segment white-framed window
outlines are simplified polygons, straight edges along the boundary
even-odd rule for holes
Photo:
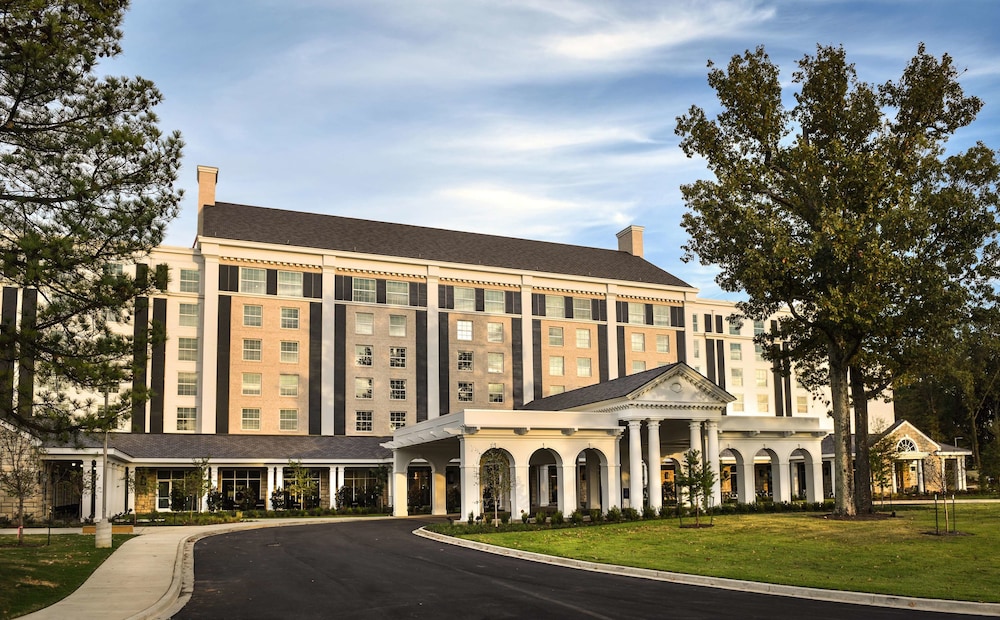
[[[373,365],[373,347],[370,345],[355,345],[355,366],[370,367]]]
[[[406,411],[390,411],[390,429],[393,431],[406,426]]]
[[[488,342],[504,342],[504,327],[503,323],[493,322],[487,323],[487,338]]]
[[[296,397],[299,395],[299,375],[295,374],[281,374],[279,377],[279,396]]]
[[[504,373],[504,354],[500,352],[489,352],[487,355],[487,373]]]
[[[303,272],[298,272],[278,271],[277,276],[277,294],[283,296],[303,297]]]
[[[262,349],[261,339],[244,339],[242,349],[242,359],[245,361],[261,361]]]
[[[767,387],[768,383],[767,374],[768,376],[768,371],[765,369],[755,369],[755,383],[757,387]]]
[[[243,408],[241,414],[241,429],[245,431],[252,430],[260,430],[261,414],[260,408]]]
[[[744,396],[741,392],[740,394],[735,394],[736,399],[733,403],[733,412],[745,412],[745,405]]]
[[[662,305],[653,305],[653,325],[658,326],[670,326],[671,323],[670,318],[670,306]]]
[[[764,361],[764,354],[763,345],[755,343],[754,347],[755,351],[755,361]]]
[[[355,333],[359,335],[374,335],[374,315],[371,313],[365,313],[359,312],[355,314]]]
[[[405,347],[390,347],[389,352],[389,366],[393,368],[405,368],[407,359],[407,351]]]
[[[645,324],[645,304],[634,302],[628,302],[627,305],[628,319],[628,323],[633,324]]]
[[[806,396],[796,396],[796,414],[804,414],[808,413],[808,400]]]
[[[731,368],[731,382],[733,387],[742,387],[744,384],[743,369],[739,368]]]
[[[488,402],[493,403],[504,403],[504,384],[500,383],[488,383]]]
[[[454,309],[461,311],[476,311],[475,289],[470,287],[454,287]]]
[[[548,327],[548,340],[549,346],[563,346],[564,342],[564,333],[562,327]]]
[[[279,431],[294,431],[298,430],[298,410],[293,408],[289,409],[279,409]]]
[[[699,331],[699,327],[698,314],[693,314],[691,318],[691,322],[692,332],[696,332]]]
[[[560,394],[565,392],[565,385],[551,385],[549,389],[549,395],[553,395]]]
[[[355,430],[358,432],[373,432],[373,411],[356,411],[355,426]]]
[[[728,320],[728,333],[731,335],[741,335],[741,325],[737,322],[733,320]]]
[[[656,337],[656,353],[669,353],[671,348],[670,345],[670,336],[666,334],[657,334]]]
[[[473,352],[469,351],[458,351],[457,356],[457,371],[468,372],[473,371]]]
[[[456,323],[456,339],[460,341],[471,341],[473,338],[473,325],[472,321],[464,320],[458,320]]]
[[[754,335],[760,335],[764,333],[765,329],[765,325],[764,321],[753,320]]]
[[[299,342],[295,341],[281,341],[280,346],[280,361],[283,363],[299,363]]]
[[[553,295],[545,295],[545,316],[551,318],[565,318],[565,299],[563,296]]]
[[[549,376],[564,376],[564,357],[560,356],[549,356]]]
[[[109,263],[104,265],[104,273],[109,276],[120,277],[124,275],[124,266],[120,263]]]
[[[177,339],[178,343],[178,360],[183,361],[197,361],[198,355],[198,338],[190,338],[180,337]]]
[[[631,342],[631,350],[634,352],[645,352],[645,334],[639,333],[632,333],[630,338]]]
[[[357,377],[355,380],[355,399],[373,399],[373,378],[365,377]]]
[[[484,311],[490,313],[504,313],[506,309],[505,300],[505,293],[501,290],[484,290]]]
[[[239,287],[239,292],[243,293],[258,294],[266,294],[266,269],[261,268],[239,267],[240,278]]]
[[[389,336],[398,337],[406,336],[406,315],[390,315]]]
[[[574,317],[575,319],[588,320],[592,320],[592,300],[588,298],[573,298]]]
[[[473,402],[474,394],[474,382],[458,381],[458,402]]]
[[[591,346],[591,331],[588,329],[576,329],[576,347],[580,349],[589,349]]]
[[[764,394],[757,394],[757,409],[758,413],[768,413],[770,410],[769,403],[769,399],[768,395]]]
[[[582,377],[592,377],[592,362],[591,358],[577,358],[576,362],[577,364],[577,376]]]
[[[178,407],[176,411],[176,431],[192,431],[196,430],[196,417],[197,419],[196,407]]]
[[[406,306],[410,304],[409,295],[409,283],[404,281],[396,281],[390,280],[386,282],[386,304]]]
[[[701,355],[701,341],[696,339],[693,342],[693,359],[700,359]]]
[[[730,343],[730,359],[734,361],[742,361],[742,347],[740,343]]]
[[[199,308],[197,303],[179,303],[179,325],[183,327],[198,327]]]
[[[262,306],[258,305],[243,305],[243,325],[247,327],[262,327]]]
[[[242,375],[242,394],[247,396],[252,395],[261,395],[262,385],[262,377],[261,373],[250,373],[244,372]]]
[[[390,394],[389,396],[390,400],[405,400],[407,396],[406,383],[406,379],[390,379]]]
[[[633,374],[635,373],[642,372],[646,370],[646,362],[641,360],[633,360],[631,364]]]
[[[375,279],[354,277],[352,280],[352,301],[356,302],[371,303],[375,303],[377,299],[376,290],[376,283]]]
[[[177,394],[180,396],[197,396],[197,373],[191,372],[178,372],[177,389]]]
[[[181,269],[180,272],[179,288],[180,292],[196,293],[200,292],[200,273],[198,270],[190,269]]]
[[[282,307],[280,315],[280,327],[283,329],[299,329],[299,308],[292,308]]]

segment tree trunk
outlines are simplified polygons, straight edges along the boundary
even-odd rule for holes
[[[834,436],[835,450],[833,467],[835,504],[835,513],[839,515],[852,516],[856,514],[853,499],[853,475],[850,460],[851,449],[850,418],[848,386],[848,366],[843,362],[840,351],[831,343],[829,351],[829,370],[832,404],[832,414],[834,425]]]
[[[855,450],[854,467],[854,506],[857,514],[874,514],[874,508],[872,494],[872,474],[870,464],[870,448],[868,438],[868,419],[867,396],[865,388],[865,376],[863,370],[857,366],[851,366],[850,373],[852,400],[854,407]]]

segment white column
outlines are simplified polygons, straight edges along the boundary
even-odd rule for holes
[[[320,431],[322,435],[333,435],[335,423],[335,400],[333,375],[336,371],[332,363],[335,358],[336,344],[335,334],[336,330],[335,312],[336,308],[335,265],[335,257],[326,254],[323,258],[322,277],[323,282],[322,305],[322,331],[321,344],[323,365],[322,363],[321,400],[320,414],[321,418]]]
[[[431,467],[431,515],[443,516],[447,514],[446,489],[447,485],[446,480],[446,469],[449,459],[446,457],[440,457],[433,459],[425,457]]]
[[[957,460],[958,466],[956,470],[958,475],[958,489],[962,491],[967,491],[966,468],[966,460],[964,456],[959,456]]]
[[[465,520],[471,512],[477,517],[480,513],[477,479],[476,481],[479,462],[479,453],[475,452],[468,437],[463,436],[459,438],[460,444],[460,476],[461,512],[460,519]]]
[[[579,508],[579,504],[577,498],[576,475],[576,465],[575,461],[565,462],[559,467],[560,475],[560,486],[558,496],[558,509],[568,518],[570,514]]]
[[[336,501],[338,489],[339,491],[338,478],[339,468],[331,465],[328,469],[329,503],[329,508],[333,509],[337,508]]]
[[[704,457],[704,452],[702,444],[701,424],[701,420],[691,420],[689,423],[689,439],[690,449],[699,451],[703,459]]]
[[[783,461],[777,458],[772,458],[771,464],[772,474],[773,498],[775,502],[791,502],[790,465],[787,460]]]
[[[738,463],[737,486],[738,502],[746,504],[756,502],[756,486],[754,460],[753,454],[747,458],[744,454],[743,462]]]
[[[629,505],[633,508],[641,510],[643,506],[642,465],[641,442],[641,421],[637,420],[628,421],[629,465],[629,488],[630,492]]]
[[[891,493],[898,493],[899,490],[897,486],[897,472],[898,462],[894,458],[892,463],[891,486]]]
[[[275,479],[278,474],[273,466],[268,466],[265,471],[265,478],[264,498],[265,510],[269,510],[272,509],[271,498],[273,493],[278,486]]]
[[[649,506],[659,511],[662,506],[662,487],[660,467],[661,458],[659,420],[647,420],[647,431],[648,455],[647,464],[648,470],[647,483]]]
[[[440,326],[439,287],[438,268],[434,266],[428,266],[426,283],[427,293],[427,350],[426,354],[427,368],[427,415],[428,419],[439,417],[441,409],[440,396]]]
[[[923,459],[917,459],[917,465],[918,491],[921,494],[925,492],[925,485],[923,463]]]
[[[717,506],[721,505],[722,501],[721,494],[721,477],[719,455],[718,432],[718,423],[715,421],[706,421],[705,425],[707,438],[707,461],[712,470],[715,474],[715,481],[712,487],[710,505]]]
[[[99,458],[96,465],[96,482],[94,492],[96,498],[94,522],[105,520],[103,509],[104,504],[103,497],[104,488],[110,491],[110,479],[109,484],[105,485],[105,469],[103,465],[103,460]]]
[[[588,457],[586,463],[587,487],[587,509],[602,509],[602,502],[601,492],[602,486],[607,486],[601,484],[601,477],[602,473],[599,461],[593,457]]]
[[[513,473],[512,485],[513,493],[513,504],[511,508],[512,515],[511,520],[520,519],[520,512],[531,514],[530,498],[529,467],[527,464],[515,463],[512,469]],[[466,513],[463,517],[468,517]]]
[[[539,504],[545,506],[550,505],[549,472],[548,470],[549,464],[537,466],[535,474],[537,477],[537,485],[539,493]]]
[[[406,478],[408,465],[411,459],[411,455],[404,451],[398,449],[394,451],[392,483],[393,512],[393,516],[408,516],[407,497],[407,482]]]
[[[807,501],[814,503],[823,502],[823,495],[822,459],[812,458],[806,465],[806,477],[807,475],[806,485]]]

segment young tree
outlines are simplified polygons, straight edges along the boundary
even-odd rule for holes
[[[499,525],[499,512],[501,503],[510,495],[512,484],[509,460],[504,452],[496,448],[491,448],[484,453],[480,461],[479,482],[484,499],[488,497],[494,509],[494,524]]]
[[[818,46],[816,55],[801,59],[791,81],[798,86],[794,107],[785,109],[779,72],[762,47],[733,57],[725,70],[710,65],[709,80],[723,108],[713,121],[697,106],[678,119],[676,131],[687,156],[703,156],[714,178],[681,187],[689,210],[681,222],[690,235],[685,257],[720,266],[719,284],[727,291],[745,291],[749,298],[739,309],[749,318],[762,319],[784,307],[791,311],[776,333],[764,336],[779,344],[796,363],[822,361],[830,388],[835,438],[836,513],[855,515],[853,472],[850,460],[849,368],[856,365],[873,376],[903,367],[894,355],[907,342],[932,341],[968,313],[968,307],[992,299],[991,281],[998,267],[997,182],[1000,170],[993,151],[980,143],[963,152],[946,155],[943,144],[956,130],[972,122],[983,102],[963,94],[950,56],[933,57],[921,45],[898,81],[876,86],[859,81],[842,48]]]
[[[881,493],[884,506],[885,488],[889,488],[891,504],[892,485],[895,468],[896,460],[900,452],[898,441],[892,436],[885,433],[885,428],[878,428],[875,433],[868,435],[868,441],[869,445],[868,458],[871,473],[873,492],[877,490]]]
[[[23,432],[0,421],[0,490],[17,500],[18,544],[23,544],[24,508],[26,500],[38,491],[38,481],[42,468],[40,447],[37,440]]]
[[[713,487],[717,479],[717,475],[708,462],[702,460],[700,451],[695,448],[685,452],[680,475],[676,476],[676,485],[681,489],[686,489],[688,497],[695,511],[696,525],[700,525],[700,513],[701,509],[708,510],[708,501],[712,494]]]
[[[56,2],[37,0],[11,0],[0,5],[0,285],[21,292],[21,321],[0,324],[0,418],[35,434],[67,435],[82,430],[113,428],[146,393],[138,380],[135,390],[117,388],[145,370],[145,343],[161,334],[150,332],[135,340],[114,332],[111,322],[124,321],[152,289],[155,282],[141,265],[135,276],[117,267],[141,261],[163,238],[165,226],[176,214],[181,194],[172,188],[180,163],[182,144],[179,134],[162,135],[153,109],[163,98],[152,82],[139,77],[99,77],[98,61],[121,54],[119,28],[129,0]],[[95,392],[108,385],[115,386],[112,406],[104,407],[102,399],[74,397],[72,388]],[[35,378],[46,380],[47,389],[36,395]]]
[[[291,471],[291,476],[286,481],[287,490],[297,501],[300,509],[306,509],[306,498],[311,498],[317,492],[317,484],[313,477],[310,469],[302,466],[301,461],[289,460],[288,467]]]

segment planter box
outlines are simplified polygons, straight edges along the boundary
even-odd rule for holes
[[[112,525],[112,534],[134,534],[134,529],[133,525]],[[96,535],[96,525],[85,525],[82,529],[82,534],[92,535]]]

